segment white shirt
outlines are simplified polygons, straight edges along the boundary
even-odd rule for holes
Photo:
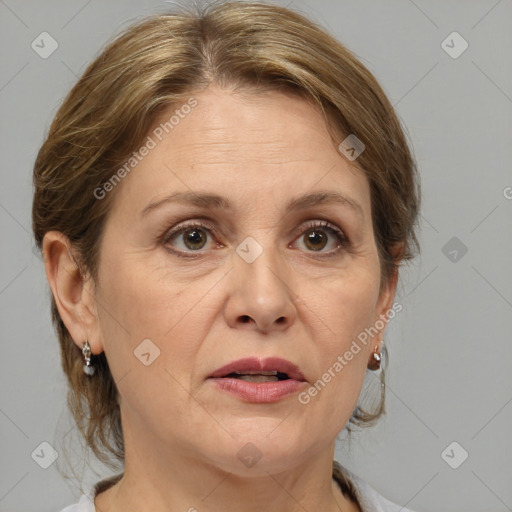
[[[411,510],[395,504],[385,498],[381,495],[362,479],[338,463],[337,466],[346,477],[348,481],[352,484],[359,506],[363,512],[412,512]],[[95,491],[100,482],[91,487],[86,493],[82,495],[77,503],[66,507],[60,512],[96,512],[94,504]]]

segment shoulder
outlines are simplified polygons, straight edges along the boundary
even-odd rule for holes
[[[92,488],[90,491],[82,495],[77,503],[68,506],[61,510],[61,512],[95,512],[94,499],[92,493]]]
[[[96,512],[94,501],[96,495],[102,492],[119,481],[123,475],[122,473],[105,478],[89,488],[85,493],[81,495],[79,500],[77,503],[67,506],[59,512]]]
[[[409,509],[405,508],[390,501],[375,490],[369,484],[336,461],[333,461],[333,476],[343,489],[343,486],[349,487],[351,492],[355,495],[362,512],[414,512]]]

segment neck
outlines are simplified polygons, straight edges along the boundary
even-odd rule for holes
[[[332,464],[334,453],[334,443],[322,452],[317,452],[313,457],[275,472],[261,469],[243,474],[230,473],[203,459],[193,458],[177,446],[155,450],[154,446],[132,444],[133,438],[128,431],[124,431],[125,439],[125,466],[124,475],[118,483],[98,495],[95,500],[96,510],[103,512],[127,512],[136,510],[140,512],[168,512],[173,509],[191,512],[225,512],[229,510],[243,510],[247,512],[284,512],[303,512],[307,510],[320,510],[330,512],[359,512],[358,506],[344,496],[332,478]],[[137,436],[137,439],[149,440],[149,436]]]

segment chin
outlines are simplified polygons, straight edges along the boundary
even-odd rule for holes
[[[229,452],[228,458],[223,454],[221,458],[216,458],[216,466],[234,475],[245,478],[248,477],[267,477],[271,474],[277,474],[288,470],[292,467],[299,463],[304,455],[298,445],[294,452],[279,452],[265,447],[261,450],[253,444],[249,442],[240,449]]]
[[[266,417],[262,422],[254,421],[250,429],[228,439],[224,439],[224,443],[212,443],[216,453],[211,453],[211,458],[215,461],[214,464],[226,471],[242,477],[253,476],[266,476],[286,470],[303,461],[307,451],[304,441],[304,436],[300,436],[298,431],[292,435],[287,429],[279,430],[283,425],[276,427],[279,423]],[[268,428],[269,424],[273,428]]]

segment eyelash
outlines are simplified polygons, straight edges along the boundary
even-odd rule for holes
[[[169,241],[174,237],[181,234],[187,230],[197,228],[211,233],[217,236],[217,231],[214,226],[204,221],[202,222],[192,221],[180,225],[165,234],[161,240],[166,249],[179,257],[186,258],[194,258],[201,257],[204,251],[200,250],[196,251],[192,251],[192,254],[170,248],[168,245]],[[346,249],[349,245],[349,241],[341,229],[326,221],[310,221],[305,227],[295,230],[294,235],[304,235],[308,230],[321,228],[332,233],[338,238],[339,244],[337,248],[326,253],[319,253],[320,255],[314,257],[327,258],[335,256],[343,249]]]

